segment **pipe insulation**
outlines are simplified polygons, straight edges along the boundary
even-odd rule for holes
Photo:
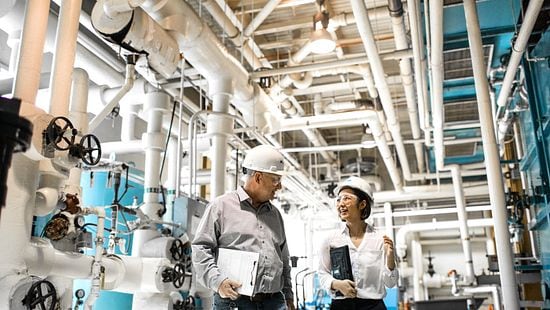
[[[400,127],[395,111],[382,63],[375,41],[366,6],[363,0],[351,0],[352,10],[356,19],[358,29],[365,49],[369,59],[372,72],[384,111],[386,115],[387,125],[395,143],[395,148],[397,152],[402,171],[405,179],[409,179],[411,174],[401,134]]]
[[[468,220],[464,190],[460,168],[458,165],[451,165],[451,169],[453,184],[455,195],[456,207],[459,224],[460,235],[462,240],[463,252],[466,265],[466,274],[464,280],[468,285],[472,285],[475,281],[475,276],[473,264],[472,253],[470,238],[467,222]]]
[[[475,85],[483,143],[483,148],[487,170],[487,178],[493,217],[501,286],[504,298],[503,303],[506,310],[515,310],[520,308],[517,286],[510,242],[510,234],[508,227],[505,193],[499,155],[496,140],[490,103],[489,88],[483,54],[483,48],[476,4],[475,0],[464,0],[464,7],[470,48]]]
[[[269,132],[275,122],[282,118],[282,114],[262,89],[249,83],[248,74],[241,64],[225,49],[211,29],[206,25],[187,2],[181,1],[145,0],[141,6],[146,12],[166,30],[168,30],[171,35],[178,43],[180,52],[184,54],[187,60],[211,83],[217,80],[231,80],[234,96],[233,102],[243,114],[247,124],[255,126],[263,132]]]
[[[50,106],[49,113],[54,116],[67,116],[69,111],[69,104],[71,88],[71,76],[73,69],[76,53],[77,37],[79,26],[79,17],[82,4],[82,0],[62,1],[60,8],[59,17],[57,26],[54,57],[52,67],[52,72],[50,82]]]

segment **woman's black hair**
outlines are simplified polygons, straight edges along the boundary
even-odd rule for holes
[[[340,189],[341,190],[347,188],[351,190],[352,190],[353,194],[357,196],[358,198],[357,200],[358,206],[363,200],[366,201],[366,207],[362,210],[361,215],[361,220],[365,220],[370,216],[371,212],[371,207],[373,203],[372,199],[365,193],[362,191],[354,188],[348,187],[344,187]]]

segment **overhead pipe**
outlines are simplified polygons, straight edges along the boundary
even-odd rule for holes
[[[507,109],[508,99],[512,85],[516,77],[516,73],[524,54],[530,37],[542,6],[544,2],[543,0],[534,0],[529,2],[527,8],[522,16],[523,19],[520,30],[518,34],[511,54],[497,100],[498,109],[496,114],[498,119],[502,116],[503,112]]]
[[[243,33],[244,37],[251,37],[256,29],[260,26],[265,19],[274,11],[281,1],[282,0],[269,0],[263,7],[260,11],[247,26],[244,30]]]
[[[442,185],[414,186],[403,187],[403,192],[393,191],[374,192],[374,202],[398,202],[418,200],[450,199],[454,198],[454,191],[451,185],[443,184]],[[480,197],[478,196],[486,197],[489,193],[489,188],[485,185],[479,185],[471,186],[465,187],[465,197]]]
[[[365,4],[362,0],[351,0],[352,8],[363,43],[370,62],[371,68],[380,97],[381,102],[385,113],[387,117],[387,124],[390,131],[395,142],[395,146],[401,166],[404,177],[406,179],[410,178],[411,174],[400,130],[400,126],[394,109],[391,95],[385,77],[385,75],[380,56],[378,52],[372,29]]]
[[[488,82],[486,76],[486,68],[484,62],[482,42],[476,4],[474,0],[464,0],[464,7],[472,59],[472,67],[474,75],[476,94],[478,102],[479,115],[483,140],[483,146],[491,204],[493,208],[492,213],[495,225],[494,227],[499,266],[499,272],[504,300],[504,308],[512,310],[519,309],[519,298],[510,243],[510,234],[508,230],[506,204],[503,180],[501,172],[499,155],[496,143],[494,127],[491,113]]]
[[[201,3],[209,12],[224,31],[229,39],[231,39],[235,46],[240,47],[244,58],[254,70],[261,68],[272,68],[271,63],[265,59],[265,57],[255,42],[250,38],[243,37],[241,34],[242,24],[237,20],[233,21],[228,15],[231,8],[227,5],[222,9],[218,3],[214,0],[206,0]]]
[[[429,127],[428,102],[427,88],[426,65],[426,56],[424,50],[423,37],[423,33],[420,21],[420,16],[419,1],[407,1],[408,14],[412,45],[414,69],[416,85],[416,93],[418,100],[419,124],[424,131]],[[428,137],[427,132],[425,132],[425,136]]]
[[[402,79],[406,100],[413,139],[419,139],[421,136],[414,85],[412,70],[410,59],[404,58],[399,61],[400,73]],[[392,26],[397,50],[407,50],[409,47],[403,14],[403,6],[401,0],[388,0],[388,6],[392,22]],[[418,173],[424,172],[425,168],[424,152],[421,141],[414,143]]]
[[[400,211],[392,211],[392,218],[404,217],[423,216],[432,216],[443,214],[456,214],[456,209],[451,207],[443,207],[445,208],[412,210]],[[474,206],[466,207],[465,210],[467,212],[480,212],[487,211],[491,209],[491,205],[483,205],[481,206]],[[386,216],[385,207],[383,212],[374,212],[370,215],[374,218],[385,218]],[[384,202],[384,208],[386,203]]]
[[[407,250],[407,236],[411,233],[429,231],[436,231],[443,230],[458,229],[461,225],[459,221],[429,221],[431,222],[419,223],[414,223],[401,226],[396,235],[395,247],[397,256],[402,259],[406,256]],[[494,224],[493,219],[476,219],[467,221],[467,226],[471,228],[491,227]]]
[[[271,101],[264,91],[257,86],[249,84],[248,74],[240,63],[223,48],[216,36],[208,26],[197,15],[186,1],[170,2],[158,0],[145,0],[141,6],[145,11],[165,29],[169,31],[179,45],[180,50],[194,67],[211,82],[220,79],[228,79],[232,81],[234,89],[234,104],[243,114],[248,124],[255,124],[262,132],[269,132],[274,123],[283,117],[277,107],[271,105]],[[176,23],[175,20],[186,21]]]
[[[77,37],[79,25],[79,17],[82,4],[82,0],[76,0],[72,1],[63,1],[60,7],[59,17],[57,26],[54,57],[50,82],[50,106],[49,113],[55,116],[67,116],[69,111],[69,101],[71,86],[71,75],[73,70],[76,52]]]
[[[466,274],[463,281],[468,285],[471,285],[475,283],[475,276],[473,264],[472,253],[469,231],[467,224],[468,218],[466,210],[466,203],[464,194],[464,190],[462,182],[462,177],[459,165],[451,165],[451,169],[456,205],[457,215],[459,223],[459,227],[462,243],[464,257],[466,265]]]
[[[431,52],[430,59],[432,83],[431,82],[432,114],[432,120],[434,131],[434,150],[436,161],[436,170],[444,170],[444,165],[445,151],[443,143],[444,135],[443,131],[444,119],[443,89],[444,75],[443,44],[443,3],[439,1],[430,1],[429,6],[429,12],[431,32]]]

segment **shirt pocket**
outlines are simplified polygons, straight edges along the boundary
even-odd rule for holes
[[[360,270],[360,278],[355,280],[362,283],[357,283],[361,287],[372,287],[376,289],[380,286],[381,280],[381,267],[383,264],[383,250],[371,250],[366,252],[362,253],[359,266]]]

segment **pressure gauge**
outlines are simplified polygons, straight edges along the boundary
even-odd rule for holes
[[[81,299],[84,298],[85,294],[85,291],[83,289],[79,289],[75,291],[75,296],[77,299]]]
[[[76,227],[80,227],[79,228],[84,226],[85,222],[85,220],[83,216],[76,216],[74,222]]]

